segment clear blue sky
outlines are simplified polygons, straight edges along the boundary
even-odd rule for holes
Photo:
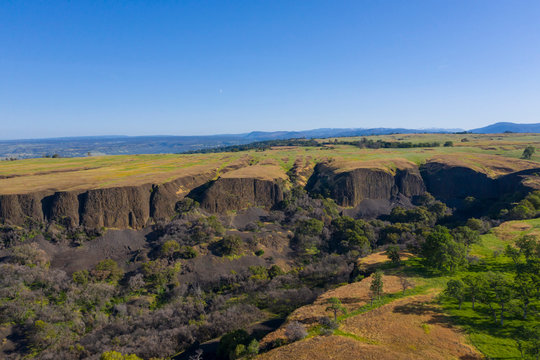
[[[498,0],[354,1],[278,0],[256,1],[5,1],[0,1],[0,139],[113,134],[139,135],[162,134],[185,135],[246,132],[254,130],[295,130],[325,127],[458,127],[468,129],[499,121],[540,122],[540,1]]]

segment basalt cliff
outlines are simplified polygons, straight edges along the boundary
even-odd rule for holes
[[[140,229],[156,221],[170,219],[175,213],[176,204],[187,196],[199,202],[201,207],[210,213],[220,213],[252,207],[272,208],[282,201],[287,190],[295,182],[277,165],[251,165],[247,164],[226,169],[226,171],[210,170],[160,183],[147,183],[139,185],[68,191],[42,191],[2,195],[0,190],[0,222],[21,225],[30,220],[46,222],[51,221],[60,222],[68,226],[82,226],[88,228],[129,228]],[[436,198],[456,207],[468,197],[483,200],[496,200],[504,195],[519,192],[523,193],[539,188],[537,179],[540,169],[533,166],[519,171],[506,171],[500,168],[496,174],[488,167],[478,167],[454,163],[445,159],[432,159],[419,166],[407,161],[399,160],[374,163],[368,162],[323,161],[316,163],[306,183],[295,183],[313,194],[331,198],[342,207],[354,207],[366,200],[379,200],[410,199],[427,191]]]

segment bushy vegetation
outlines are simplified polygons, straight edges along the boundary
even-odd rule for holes
[[[395,207],[389,215],[374,219],[357,219],[341,214],[333,200],[312,197],[301,188],[292,188],[277,207],[251,226],[232,228],[225,218],[210,216],[188,200],[177,206],[178,213],[172,221],[156,224],[147,235],[147,249],[122,260],[110,258],[102,259],[83,269],[68,273],[51,265],[52,256],[42,244],[47,241],[59,246],[81,246],[100,234],[62,226],[37,224],[22,228],[5,225],[0,228],[0,238],[4,259],[0,266],[0,323],[8,326],[23,344],[12,357],[82,359],[91,356],[109,359],[165,358],[211,339],[221,337],[218,354],[223,359],[250,358],[269,348],[258,344],[261,336],[252,332],[252,324],[268,319],[268,315],[283,318],[297,308],[311,302],[324,291],[334,286],[370,276],[358,269],[356,260],[377,250],[385,251],[393,268],[403,267],[428,279],[445,280],[441,303],[457,323],[462,325],[471,333],[498,339],[515,339],[512,348],[534,358],[534,350],[538,343],[539,259],[540,246],[535,236],[525,235],[501,252],[488,251],[483,243],[494,220],[452,216],[452,211],[428,194],[415,199],[415,206]],[[401,277],[402,292],[384,295],[382,271],[371,274],[370,293],[373,307],[417,291],[405,276]],[[540,193],[535,192],[514,204],[505,216],[536,217],[540,207]],[[328,333],[338,331],[340,317],[351,316],[338,298],[330,298],[326,306],[334,318],[321,320],[322,329]],[[268,227],[273,234],[279,233],[288,253],[283,265],[275,260],[276,250],[262,236]],[[300,341],[309,334],[304,324],[292,322],[286,326],[287,342]],[[415,256],[408,261],[401,258],[402,250],[407,250]],[[216,264],[230,264],[220,272],[211,268]],[[200,261],[209,269],[204,274],[201,268]],[[368,306],[357,311],[370,311]]]
[[[491,358],[508,356],[517,358],[534,359],[538,357],[539,320],[537,310],[540,303],[540,280],[539,243],[537,237],[525,235],[517,239],[514,246],[509,244],[503,254],[497,253],[486,257],[479,263],[470,265],[462,270],[451,274],[441,299],[443,305],[453,316],[453,320],[468,331],[473,342],[485,355]]]
[[[357,141],[346,141],[340,143],[356,146],[360,148],[378,149],[381,148],[421,148],[440,147],[441,143],[436,141],[432,142],[420,142],[416,143],[405,141],[385,141],[380,139],[376,140],[370,139],[364,137]],[[445,146],[453,146],[451,144],[445,143]]]
[[[321,146],[321,144],[315,140],[311,139],[304,139],[300,138],[300,139],[272,140],[262,141],[239,145],[235,145],[209,148],[185,152],[186,154],[207,153],[234,152],[253,150],[259,151],[263,151],[268,150],[276,146],[293,146],[314,147]]]

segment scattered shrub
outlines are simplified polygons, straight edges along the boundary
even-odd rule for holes
[[[304,326],[304,325],[299,322],[295,321],[293,321],[287,325],[285,332],[285,334],[288,340],[292,342],[304,339],[307,335],[308,334]]]

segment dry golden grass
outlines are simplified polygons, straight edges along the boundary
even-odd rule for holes
[[[361,307],[370,301],[369,293],[369,289],[371,282],[371,276],[359,282],[348,284],[326,292],[320,295],[312,304],[301,307],[292,312],[288,317],[286,323],[279,329],[265,336],[261,342],[263,344],[269,343],[279,338],[286,339],[285,332],[285,328],[287,324],[293,321],[298,321],[307,325],[315,325],[321,317],[327,316],[332,318],[333,314],[331,310],[326,310],[328,306],[328,299],[335,297],[340,299],[345,308],[350,312]],[[389,293],[399,292],[402,288],[398,276],[389,276],[383,275],[384,292]]]
[[[0,162],[0,194],[11,194],[41,191],[63,191],[135,185],[147,183],[163,183],[185,176],[191,176],[212,171],[218,176],[239,168],[238,164],[265,166],[238,171],[237,176],[257,176],[263,179],[286,179],[285,174],[296,164],[300,165],[298,183],[304,184],[314,163],[331,160],[338,171],[345,171],[357,168],[374,168],[392,173],[397,169],[419,165],[431,158],[439,159],[450,164],[467,166],[494,177],[514,171],[540,167],[538,162],[518,159],[526,145],[540,145],[540,134],[502,134],[492,135],[452,134],[418,134],[402,135],[398,134],[369,138],[399,141],[454,141],[454,147],[419,148],[363,149],[350,145],[336,144],[320,147],[277,147],[264,151],[253,151],[208,154],[179,154],[102,156],[81,158],[33,159]],[[529,176],[524,181],[540,188],[540,176]],[[540,152],[533,155],[533,160],[540,161]],[[466,137],[469,142],[459,142]]]
[[[304,306],[295,310],[288,318],[289,321],[298,321],[307,324],[315,323],[321,316],[332,316],[332,312],[325,309],[328,307],[328,299],[335,297],[341,300],[342,304],[346,307],[348,311],[352,311],[366,304],[369,300],[369,289],[371,282],[371,276],[359,282],[348,284],[326,292],[321,295],[310,305]],[[398,276],[383,275],[384,293],[393,293],[401,290],[401,285]]]
[[[409,169],[414,168],[416,164],[406,159],[402,158],[394,158],[390,159],[379,159],[375,160],[355,161],[351,161],[335,160],[330,163],[337,173],[351,171],[357,169],[377,169],[385,171],[394,174],[397,169]]]
[[[405,360],[428,359],[439,360],[461,359],[478,360],[483,358],[473,347],[468,344],[463,334],[457,329],[451,326],[447,318],[440,312],[439,308],[431,303],[435,294],[413,296],[397,300],[374,310],[344,320],[340,328],[341,333],[350,334],[349,336],[318,336],[274,349],[267,353],[260,355],[258,359],[265,360],[300,359],[312,360],[341,359],[390,360],[401,359]]]
[[[431,161],[439,161],[452,166],[458,166],[467,167],[479,172],[485,173],[487,175],[494,178],[503,175],[518,171],[529,169],[538,168],[539,164],[532,161],[518,159],[514,159],[493,155],[475,153],[477,154],[460,154],[459,156],[455,154],[449,155],[438,155],[428,159]]]
[[[266,165],[259,164],[245,167],[226,173],[221,177],[225,178],[254,178],[262,180],[271,180],[282,179],[284,180],[288,178],[282,167],[275,165]]]
[[[492,230],[495,236],[496,236],[502,240],[507,241],[511,241],[515,239],[520,233],[524,232],[533,228],[533,225],[525,222],[519,221],[508,221],[510,222],[505,222],[500,225]]]
[[[380,348],[373,358],[373,352],[367,356],[363,354],[369,346],[353,339],[341,336],[334,336],[320,337],[321,336],[289,344],[285,346],[274,349],[267,353],[258,356],[257,359],[262,360],[290,360],[294,359],[299,360],[330,360],[379,359],[384,359],[385,349]]]
[[[364,257],[358,259],[358,263],[359,267],[364,268],[371,268],[379,266],[389,261],[388,257],[383,250],[379,252],[376,252]],[[413,256],[411,253],[405,251],[401,251],[400,256],[402,260],[406,260]]]
[[[41,191],[59,191],[82,190],[118,186],[140,185],[147,183],[161,183],[185,176],[193,176],[217,171],[225,165],[238,160],[229,156],[213,157],[202,161],[200,156],[174,155],[150,156],[143,155],[139,156],[115,156],[69,159],[37,159],[16,161],[11,164],[0,164],[0,184],[0,194],[11,194]],[[80,165],[85,165],[82,171]]]
[[[419,295],[400,299],[366,313],[346,319],[342,323],[341,330],[369,340],[369,341],[377,344],[369,347],[382,347],[386,349],[386,355],[380,359],[393,359],[397,358],[412,359],[479,359],[483,357],[468,343],[461,331],[451,325],[449,320],[441,311],[438,306],[432,303],[434,293],[427,295]]]

